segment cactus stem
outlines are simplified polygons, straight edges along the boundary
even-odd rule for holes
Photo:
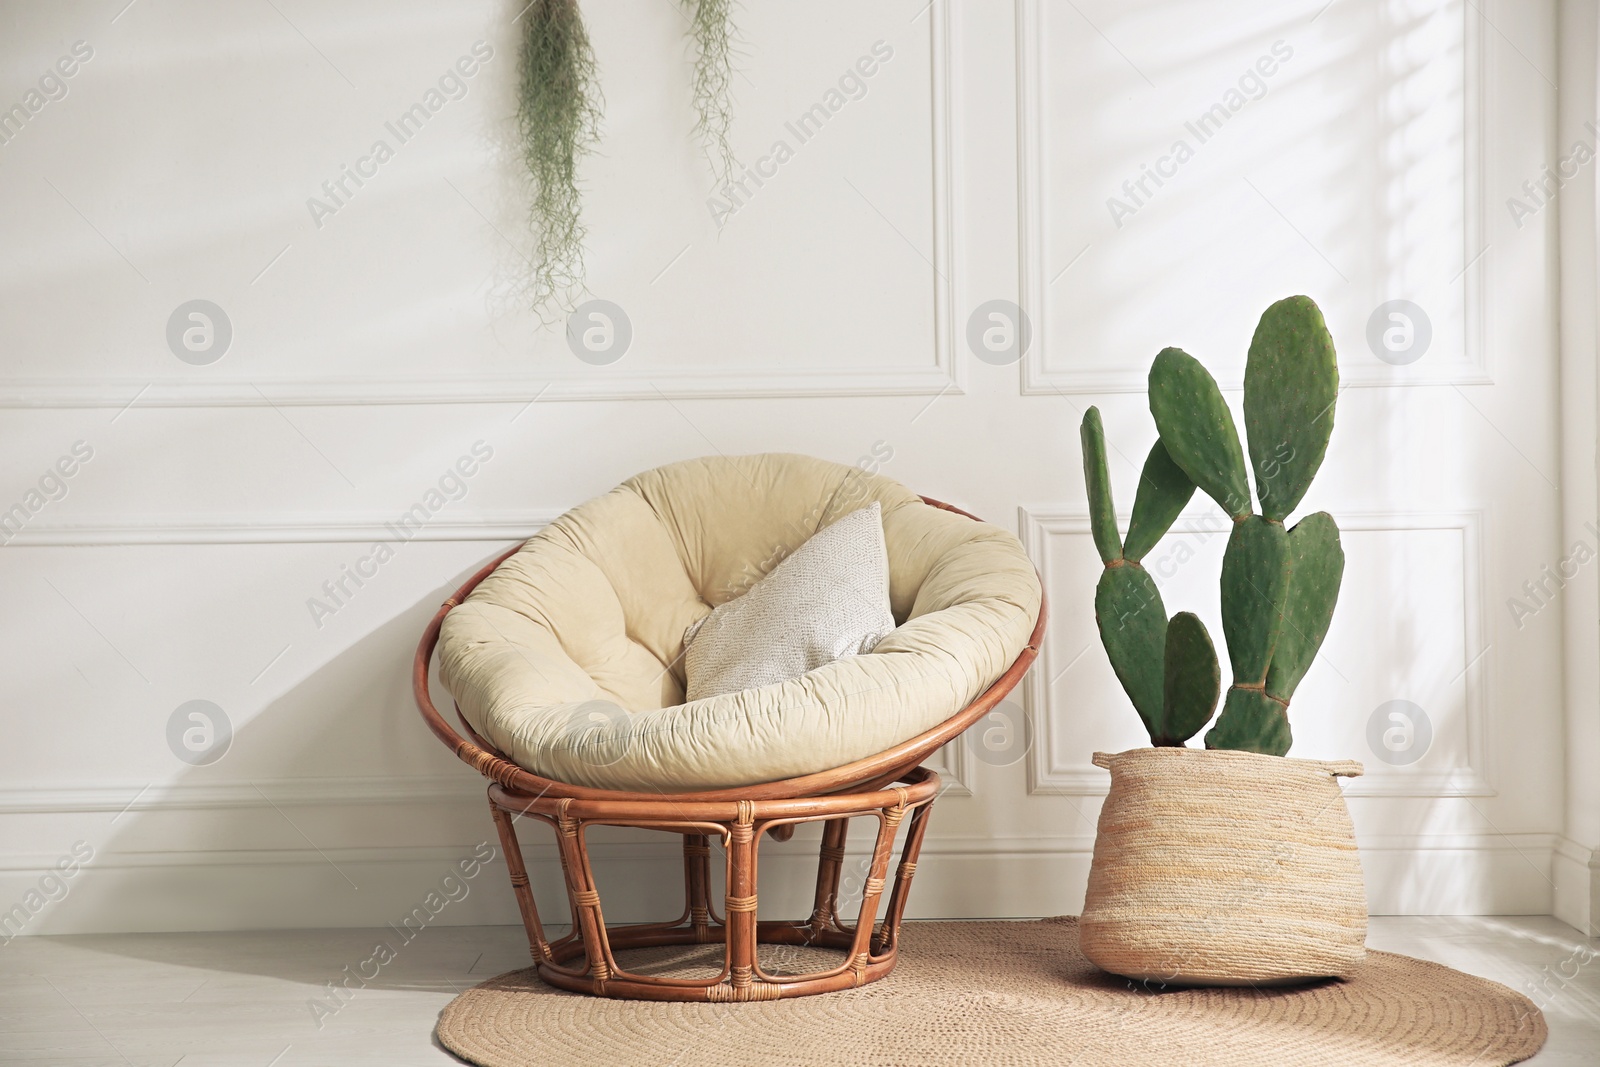
[[[1235,682],[1230,688],[1260,692],[1267,699],[1276,703],[1287,709],[1289,705],[1289,701],[1265,692],[1265,681],[1257,683],[1247,683]]]

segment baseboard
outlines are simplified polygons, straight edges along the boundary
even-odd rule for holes
[[[1600,850],[1591,849],[1565,837],[1559,837],[1553,850],[1551,867],[1554,886],[1552,914],[1589,937],[1600,937]]]
[[[383,927],[425,908],[431,925],[516,924],[518,916],[496,841],[496,857],[472,878],[444,884],[475,846],[177,852],[104,852],[66,880],[64,897],[52,882],[40,887],[58,857],[13,854],[0,860],[0,919],[13,914],[12,933],[42,934],[306,928]],[[1549,914],[1558,897],[1568,922],[1577,916],[1568,905],[1581,887],[1595,884],[1591,853],[1551,834],[1391,835],[1362,841],[1362,857],[1372,914]],[[1094,845],[1089,834],[1011,838],[931,836],[923,851],[909,910],[914,918],[1026,917],[1079,912]],[[592,848],[597,880],[610,920],[630,922],[662,918],[681,901],[679,851],[671,844],[597,843]],[[808,911],[815,878],[815,841],[763,844],[760,888],[763,917],[797,916]],[[557,922],[566,918],[559,865],[550,846],[530,844],[527,858],[541,912]],[[846,862],[845,892],[857,892],[866,868],[859,852]],[[1554,865],[1560,873],[1554,897],[1548,875]],[[24,902],[22,920],[15,920],[14,905]]]
[[[171,811],[203,811],[281,807],[421,804],[457,801],[484,802],[484,783],[476,777],[452,774],[432,775],[282,778],[228,781],[203,784],[187,783],[102,784],[36,788],[21,786],[0,787],[0,815],[50,815],[68,813]]]

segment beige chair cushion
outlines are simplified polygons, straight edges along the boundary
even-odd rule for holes
[[[782,682],[849,655],[867,653],[896,626],[889,604],[889,566],[881,519],[881,505],[875,500],[870,506],[848,514],[811,537],[742,594],[722,604],[689,628],[685,635],[686,701],[691,701]]]
[[[1025,648],[1042,600],[1037,575],[1017,539],[1005,530],[926,505],[913,492],[887,478],[807,456],[769,454],[692,460],[645,472],[556,519],[495,570],[444,620],[439,645],[440,677],[475,730],[506,755],[536,774],[571,784],[625,790],[691,791],[747,785],[824,771],[882,752],[947,720],[987,688]],[[879,503],[890,566],[890,607],[898,627],[866,654],[844,658],[780,683],[685,703],[684,634],[687,628],[741,591],[819,530],[875,501]]]

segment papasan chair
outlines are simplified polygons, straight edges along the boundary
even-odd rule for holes
[[[555,987],[603,996],[659,1000],[754,1001],[818,993],[865,984],[889,973],[939,775],[918,764],[984,716],[1015,686],[1037,656],[1047,616],[1038,576],[1016,537],[946,504],[924,499],[886,477],[800,455],[770,454],[688,460],[644,473],[563,515],[522,545],[490,563],[445,601],[424,632],[414,663],[414,696],[429,727],[457,756],[491,780],[488,797],[539,977]],[[894,628],[869,652],[832,661],[787,682],[685,702],[685,631],[818,531],[874,501],[880,504]],[[672,922],[607,926],[588,853],[585,828],[598,825],[643,828],[681,835],[685,872],[684,912]],[[813,911],[804,921],[757,921],[757,851],[763,836],[786,841],[800,823],[823,823]],[[571,909],[571,931],[552,941],[544,934],[513,823],[523,816],[554,829]],[[721,974],[689,978],[630,972],[616,958],[621,948],[725,944]],[[875,816],[878,827],[854,923],[837,914],[848,821]],[[826,971],[798,974],[760,964],[759,944],[830,949],[843,961]],[[429,668],[437,647],[441,681],[455,698],[461,733],[442,717],[430,699]],[[898,832],[910,817],[881,922],[878,913]],[[713,892],[711,842],[726,854],[725,895]]]

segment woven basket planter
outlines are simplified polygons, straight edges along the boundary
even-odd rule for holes
[[[1082,951],[1097,967],[1135,980],[1186,985],[1282,984],[1350,974],[1364,958],[1367,916],[1364,886],[1352,825],[1337,778],[1361,775],[1360,763],[1305,760],[1243,752],[1164,747],[1094,755],[1095,765],[1111,770],[1111,786],[1100,819],[1080,931]]]

